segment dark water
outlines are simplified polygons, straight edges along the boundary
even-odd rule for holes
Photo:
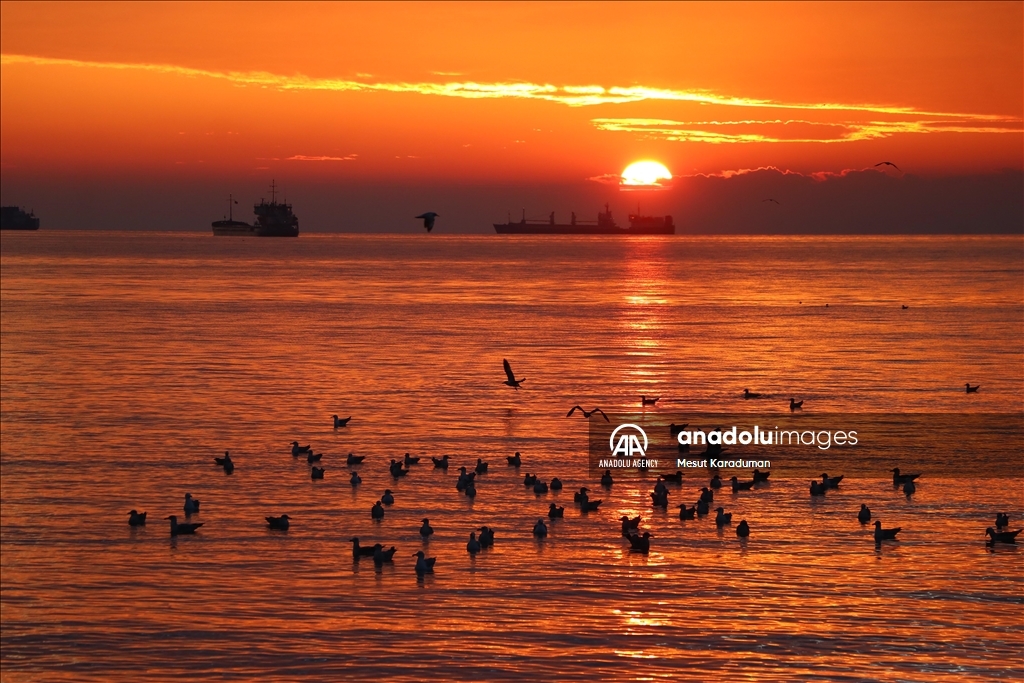
[[[621,412],[637,410],[639,393],[663,396],[655,410],[740,410],[743,387],[778,396],[761,408],[788,413],[788,396],[803,398],[808,412],[1018,412],[1024,404],[1024,241],[1019,237],[839,238],[531,238],[338,235],[266,240],[174,234],[41,231],[33,235],[3,233],[0,326],[2,680],[265,680],[583,679],[965,680],[1024,677],[1024,556],[1016,546],[986,548],[984,530],[999,509],[1024,518],[1024,480],[924,475],[911,499],[892,487],[888,472],[845,480],[839,491],[812,502],[803,481],[781,479],[749,495],[722,491],[716,500],[753,528],[745,542],[707,519],[687,522],[650,508],[651,479],[624,481],[601,493],[601,511],[582,516],[571,495],[581,484],[600,489],[587,472],[587,422],[564,415],[574,402]],[[164,516],[181,513],[185,491],[203,501],[197,536],[170,539]],[[628,552],[617,519],[641,513],[654,536],[649,557]],[[394,566],[352,561],[350,536],[399,547]],[[862,501],[888,526],[903,526],[899,542],[876,545],[854,517]],[[455,491],[456,466],[490,461],[473,501]],[[311,482],[308,465],[288,452],[293,438],[323,451],[326,479]],[[473,558],[464,551],[468,533],[483,523],[497,529],[496,547]],[[537,496],[520,483],[526,471],[563,479],[565,491]],[[404,481],[392,481],[385,464],[408,450],[425,458]],[[567,509],[542,542],[529,532],[553,500]],[[417,581],[411,555],[421,548],[438,558],[436,574]],[[397,498],[382,522],[371,522],[369,509],[387,486]],[[349,486],[345,453],[366,454],[360,488]],[[670,487],[672,502],[694,502],[697,477]],[[526,380],[520,392],[503,386],[502,357]],[[294,518],[287,534],[266,529],[262,517],[285,513]],[[149,511],[149,526],[131,531],[126,522],[129,508]],[[211,459],[230,449],[238,469],[226,477]],[[449,473],[432,469],[427,455],[453,454]],[[438,532],[425,544],[416,532],[424,516]],[[354,415],[350,428],[332,430],[330,414]],[[525,464],[517,471],[504,463],[518,449]],[[983,385],[979,394],[965,395],[965,381]]]

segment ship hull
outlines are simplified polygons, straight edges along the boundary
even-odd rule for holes
[[[668,235],[675,234],[675,225],[661,226],[651,226],[624,228],[616,226],[557,224],[536,224],[508,223],[506,224],[493,224],[496,233],[500,234],[539,235]]]
[[[237,221],[218,221],[212,224],[213,235],[218,236],[237,236],[260,237],[297,237],[299,233],[298,228],[282,227],[270,227],[256,226]]]

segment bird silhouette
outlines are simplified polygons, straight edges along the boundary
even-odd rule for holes
[[[680,509],[679,518],[682,520],[693,520],[695,517],[696,507],[687,507],[685,503],[678,505]]]
[[[513,371],[507,359],[503,359],[503,364],[507,379],[504,384],[517,390],[520,386],[521,381],[522,383],[527,378],[516,379]]]
[[[645,532],[641,535],[633,534],[627,537],[631,546],[631,551],[635,551],[647,554],[650,549],[650,539],[652,536],[649,532]]]
[[[307,464],[311,464],[315,462],[320,462],[323,456],[323,453],[317,454],[310,452],[307,455]]]
[[[418,576],[422,576],[428,573],[433,573],[436,560],[436,558],[427,558],[422,550],[412,554],[418,558],[415,565],[415,571]]]
[[[349,539],[353,546],[353,557],[356,559],[366,556],[372,556],[374,553],[374,547],[368,547],[360,546],[359,537],[354,537]]]
[[[278,517],[269,516],[265,517],[266,520],[270,529],[287,531],[289,527],[289,517],[286,513]]]
[[[825,487],[833,489],[838,489],[839,485],[844,478],[845,475],[841,475],[837,477],[829,477],[826,472],[822,474],[822,482]]]
[[[557,506],[552,502],[549,506],[548,516],[552,519],[564,517],[564,507]]]
[[[325,468],[313,466],[311,470],[311,479],[316,480],[320,479],[320,480],[324,479]]]
[[[589,419],[593,413],[599,413],[608,423],[610,421],[606,414],[599,408],[595,407],[590,411],[585,411],[580,405],[575,405],[566,415],[567,418],[572,416],[576,410],[579,410],[582,414],[584,418]]]
[[[659,397],[649,398],[641,394],[641,402],[642,406],[654,406],[660,399],[660,395]]]
[[[744,394],[743,399],[755,399],[762,398],[762,394],[753,392],[746,388],[743,390]]]
[[[428,233],[432,231],[436,219],[440,216],[435,212],[427,212],[415,217],[417,219],[422,219],[424,223],[425,228]]]
[[[333,415],[334,429],[347,427],[347,426],[352,417],[350,416],[341,420],[337,415]]]
[[[165,519],[170,520],[170,535],[174,536],[182,534],[194,534],[197,529],[203,525],[203,523],[188,523],[178,524],[176,516],[172,515],[165,518]]]
[[[521,467],[521,455],[518,451],[512,456],[506,456],[508,466],[517,467]]]
[[[129,525],[133,527],[140,526],[145,526],[146,522],[146,512],[139,513],[138,511],[133,509],[129,513]]]
[[[300,455],[308,453],[311,451],[311,446],[307,444],[306,446],[300,446],[297,441],[293,441],[291,450],[293,457],[297,457]]]
[[[804,402],[803,400],[797,402],[792,397],[790,400],[790,406],[791,413],[798,410],[802,410],[802,406]]]
[[[533,529],[533,535],[539,538],[546,537],[548,533],[548,529],[546,525],[542,519],[538,519]]]
[[[434,533],[434,529],[430,526],[428,518],[422,518],[422,525],[419,531],[420,535],[425,539]]]
[[[915,480],[922,475],[918,473],[908,474],[902,474],[899,467],[890,469],[893,473],[893,485],[896,486]]]
[[[431,456],[435,468],[443,469],[447,470],[449,463],[449,456],[446,454],[439,458]]]
[[[994,531],[990,526],[986,530],[986,535],[991,537],[990,543],[1006,543],[1015,544],[1017,535],[1019,535],[1024,529],[1019,529],[1015,531]]]
[[[346,465],[353,465],[360,464],[364,461],[366,456],[357,456],[352,453],[348,453],[346,460]]]
[[[776,200],[772,198],[767,198],[762,200],[762,203],[767,202],[771,202],[780,205],[780,203]]]
[[[965,383],[966,393],[977,393],[980,388],[980,384],[972,387],[969,382]]]
[[[737,536],[741,538],[745,538],[749,537],[750,533],[749,525],[745,520],[741,520],[735,531]]]
[[[394,546],[387,550],[384,550],[383,545],[378,543],[373,546],[373,557],[375,565],[380,565],[386,562],[393,562],[393,557],[396,551],[396,547]]]
[[[351,485],[354,486],[361,485],[362,479],[356,471],[351,472],[350,481]]]
[[[877,163],[873,166],[876,167],[884,165],[891,166],[902,173],[901,169],[895,164],[889,161],[884,161]]]
[[[187,516],[199,512],[200,502],[198,499],[194,499],[190,493],[186,493],[185,496],[184,511]]]
[[[860,510],[858,513],[858,520],[861,524],[865,524],[870,521],[871,517],[871,512],[867,505],[862,503]]]
[[[880,542],[883,540],[896,540],[896,535],[901,531],[900,527],[888,529],[883,529],[881,520],[876,520],[875,523],[874,538],[876,542]]]

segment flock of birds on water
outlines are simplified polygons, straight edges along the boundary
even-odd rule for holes
[[[713,508],[715,493],[724,486],[718,468],[709,468],[711,478],[707,486],[701,487],[699,497],[693,506],[678,504],[680,520],[693,520],[715,513],[714,521],[718,529],[731,525],[733,515],[720,506]],[[652,533],[641,530],[642,516],[621,516],[621,535],[630,545],[630,551],[646,554],[650,552]],[[1010,531],[1008,513],[998,512],[995,519],[995,527],[986,528],[987,544],[1014,544],[1024,528]],[[397,550],[394,546],[385,549],[382,543],[362,547],[359,537],[351,537],[353,558],[371,557],[376,565],[391,563]],[[488,473],[489,464],[478,457],[472,472],[465,465],[459,468],[456,490],[471,498],[476,496],[476,477]],[[669,506],[669,483],[682,484],[683,471],[672,474],[660,474],[651,493],[652,507],[667,510]],[[326,468],[317,466],[324,453],[315,453],[311,446],[292,441],[291,453],[294,458],[305,456],[314,480],[323,479]],[[495,544],[495,531],[486,525],[470,533],[466,548],[469,554],[474,555]],[[756,489],[759,485],[768,483],[770,473],[754,468],[751,480],[741,482],[737,476],[730,477],[729,484],[733,494]],[[564,487],[558,476],[547,482],[528,472],[522,482],[537,495],[560,490]],[[844,475],[832,477],[823,472],[821,481],[811,480],[809,489],[810,497],[819,497],[839,488]],[[391,477],[396,481],[407,475],[422,459],[407,452],[402,460],[391,459],[389,469]],[[908,498],[916,492],[916,481],[921,473],[904,473],[896,467],[891,469],[893,488],[901,487]],[[581,515],[598,510],[603,501],[590,499],[590,488],[582,487],[573,496]],[[393,491],[386,489],[370,510],[371,520],[380,521],[385,518],[385,507],[395,504]],[[170,536],[193,534],[205,523],[179,522],[176,514],[164,518],[170,521]],[[877,546],[884,541],[896,541],[902,527],[884,528],[877,518],[874,522],[874,539]],[[415,571],[418,576],[433,573],[436,558],[426,556],[422,549],[411,555],[416,556]],[[269,529],[283,531],[289,530],[289,514],[264,517]],[[526,377],[517,379],[507,359],[502,359],[507,381],[502,383],[518,391]],[[186,492],[183,509],[186,519],[200,510],[200,501]],[[228,451],[213,460],[227,474],[232,474],[235,466]],[[608,422],[608,416],[598,407],[587,411],[576,404],[566,414],[567,419],[578,410],[585,419],[599,413]],[[540,517],[533,526],[532,535],[540,540],[548,536],[548,523]],[[129,511],[129,526],[145,526],[147,512]],[[871,509],[863,502],[856,516],[859,523],[865,525],[872,521]],[[735,527],[736,536],[743,540],[751,535],[750,524],[741,519]],[[549,520],[564,519],[565,509],[551,502],[547,512]],[[434,532],[428,518],[422,518],[419,533],[426,542]],[[450,463],[449,455],[431,458],[435,469],[448,470]],[[609,469],[600,477],[600,486],[610,491],[615,482]],[[345,465],[351,468],[363,464],[366,457],[348,453]],[[716,457],[724,450],[720,445],[710,445],[698,457]],[[507,466],[519,469],[522,465],[521,452],[506,457]],[[352,417],[342,418],[332,415],[334,429],[346,429]],[[656,406],[661,397],[640,396],[641,407]],[[743,399],[771,398],[771,396],[744,389]],[[363,482],[359,474],[354,468],[350,473],[350,483],[354,488]],[[790,411],[802,410],[803,402],[790,398]],[[668,429],[673,437],[687,426],[671,424]],[[980,387],[968,384],[965,393],[976,393]]]

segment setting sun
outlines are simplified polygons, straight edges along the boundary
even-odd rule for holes
[[[661,163],[654,161],[639,161],[631,164],[622,172],[621,181],[623,185],[632,186],[662,186],[664,182],[673,179],[670,171]]]

